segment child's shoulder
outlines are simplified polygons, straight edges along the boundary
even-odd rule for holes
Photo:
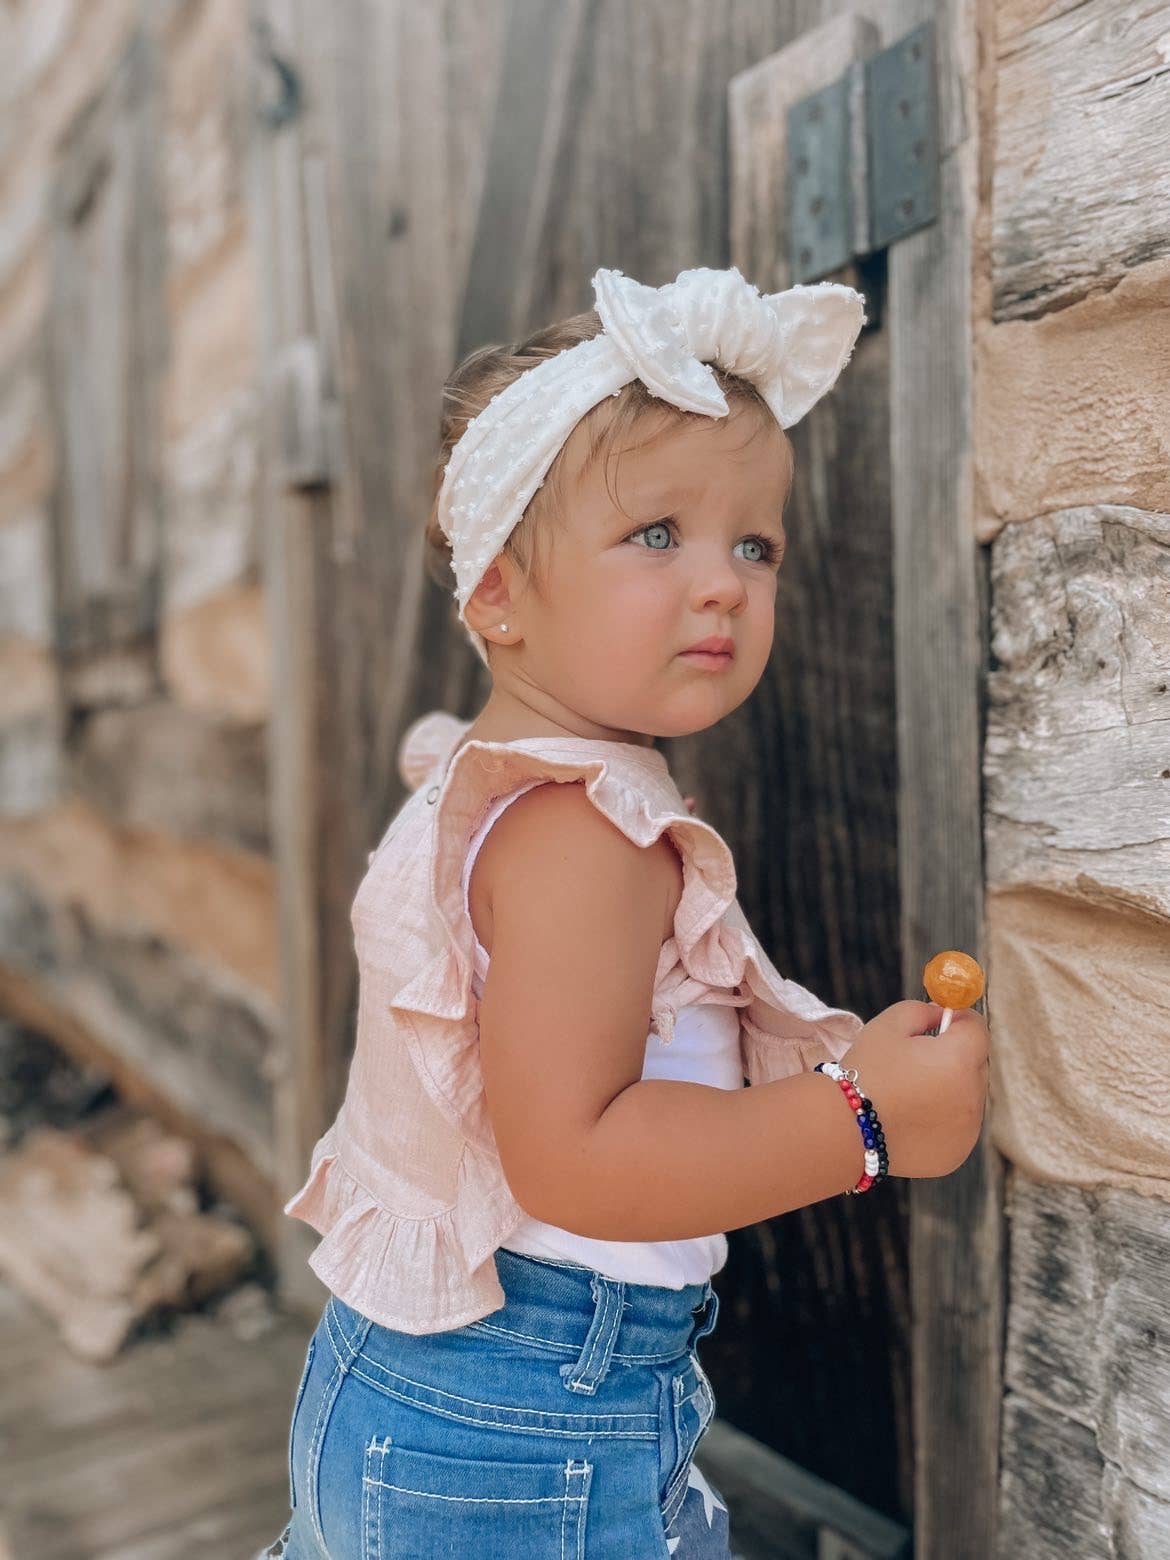
[[[624,915],[662,921],[662,941],[669,937],[683,889],[682,858],[668,828],[646,845],[632,838],[589,798],[584,779],[562,784],[540,779],[526,783],[493,821],[475,857],[470,879],[471,914],[477,928],[486,927],[489,935],[478,940],[489,950],[495,905],[506,900],[522,915],[539,918],[551,898],[560,899],[562,888],[569,894],[567,923],[583,918],[587,930],[590,917],[616,918]]]
[[[728,846],[713,826],[693,817],[672,776],[666,756],[656,748],[582,737],[527,737],[498,742],[467,735],[473,724],[436,709],[419,718],[406,730],[398,749],[399,772],[414,791],[393,821],[378,852],[378,877],[405,890],[412,881],[452,929],[462,924],[462,869],[474,834],[502,798],[515,797],[489,829],[480,854],[488,867],[513,845],[538,851],[541,839],[558,836],[567,848],[566,829],[583,851],[591,838],[614,852],[639,847],[641,866],[659,865],[664,893],[709,924],[736,894],[735,869]]]

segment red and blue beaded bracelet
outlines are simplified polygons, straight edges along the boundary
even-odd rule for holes
[[[822,1072],[837,1082],[856,1116],[864,1145],[864,1171],[856,1185],[846,1190],[845,1195],[865,1192],[888,1176],[888,1157],[884,1132],[872,1102],[857,1089],[858,1075],[856,1069],[844,1068],[831,1061],[816,1064],[814,1070]]]

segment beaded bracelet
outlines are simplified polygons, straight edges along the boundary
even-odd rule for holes
[[[817,1063],[814,1069],[834,1079],[840,1086],[857,1118],[864,1145],[864,1171],[856,1185],[846,1190],[845,1195],[865,1192],[888,1176],[888,1156],[884,1133],[872,1102],[856,1088],[858,1076],[855,1068],[843,1068],[832,1062]]]

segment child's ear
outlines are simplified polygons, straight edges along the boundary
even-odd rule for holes
[[[498,629],[500,622],[509,622],[509,613],[514,612],[513,596],[508,577],[513,572],[505,559],[503,570],[497,558],[489,566],[466,605],[464,613],[467,622],[475,631],[488,638],[492,630]]]

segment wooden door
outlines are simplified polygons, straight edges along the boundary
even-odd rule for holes
[[[354,978],[347,909],[370,847],[402,797],[393,754],[407,721],[436,705],[469,719],[487,696],[486,675],[421,561],[441,379],[462,352],[590,305],[589,276],[602,264],[658,285],[687,265],[737,265],[766,292],[788,284],[782,174],[786,107],[928,13],[939,16],[946,220],[834,273],[866,292],[871,320],[839,385],[793,432],[798,464],[773,663],[749,703],[714,731],[668,745],[675,776],[734,848],[743,906],[779,967],[830,1001],[871,1013],[919,987],[924,958],[944,945],[979,950],[976,550],[965,527],[967,320],[963,307],[971,165],[969,20],[963,7],[885,0],[863,18],[827,1],[786,7],[764,0],[502,0],[487,4],[360,0],[343,7],[255,0],[257,128],[255,195],[270,302],[267,326],[270,578],[283,685],[274,745],[289,1043],[280,1112],[285,1185],[292,1190],[340,1097],[351,1043]],[[892,1521],[868,1547],[859,1528],[791,1522],[761,1554],[897,1554],[899,1524],[915,1523],[919,1554],[985,1560],[993,1499],[998,1335],[995,1194],[982,1154],[964,1174],[923,1189],[890,1182],[873,1199],[835,1199],[732,1235],[730,1263],[716,1281],[726,1308],[705,1352],[723,1416],[770,1448]],[[287,1231],[286,1275],[295,1290],[311,1233]]]

